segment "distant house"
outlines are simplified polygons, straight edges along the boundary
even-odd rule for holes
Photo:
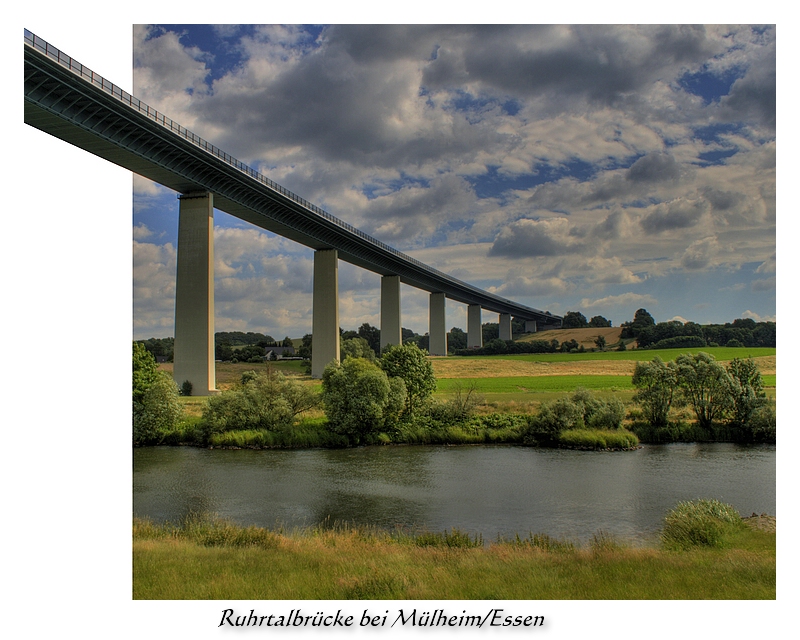
[[[266,347],[266,359],[271,361],[273,353],[275,355],[275,359],[283,359],[295,356],[295,351],[294,347],[290,346],[286,347],[282,346],[277,346],[273,347]]]

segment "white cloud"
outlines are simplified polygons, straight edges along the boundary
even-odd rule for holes
[[[594,300],[587,298],[581,299],[581,307],[589,309],[611,309],[618,307],[637,305],[654,305],[659,302],[649,294],[638,294],[630,292],[622,294],[609,296]]]
[[[758,277],[775,273],[775,111],[769,98],[774,88],[774,29],[682,25],[611,26],[336,25],[324,28],[317,40],[299,26],[264,26],[239,30],[234,24],[215,28],[216,43],[206,51],[162,28],[135,27],[135,91],[141,98],[261,172],[361,229],[448,273],[541,308],[535,301],[544,295],[577,303],[579,296],[599,296],[599,286],[618,295],[641,295],[652,305],[658,281],[758,262]],[[270,291],[309,293],[312,252],[242,226],[216,231],[216,276],[250,283],[241,290],[268,297]],[[366,294],[342,315],[352,322],[375,315],[377,289],[368,275],[342,271],[341,292]],[[737,69],[739,76],[729,97],[711,103],[685,89],[685,74],[721,74]],[[288,323],[293,313],[225,310],[227,322],[248,326],[257,320]],[[151,213],[165,190],[139,178],[133,182],[139,210]],[[138,240],[164,239],[164,230],[149,218],[135,232]],[[774,289],[774,278],[753,279],[746,287],[756,292]],[[615,287],[647,284],[640,294],[619,294]],[[232,282],[225,295],[244,297]],[[270,286],[255,285],[257,277],[270,280]]]
[[[133,238],[138,241],[145,240],[153,236],[153,232],[143,224],[136,224],[133,229]]]
[[[750,318],[757,322],[776,322],[776,316],[774,315],[763,316],[755,313],[749,310],[746,310],[739,316],[744,319]]]
[[[711,264],[713,257],[719,252],[719,244],[716,237],[711,236],[697,240],[688,247],[681,258],[681,265],[687,269],[692,270],[701,269],[707,267]]]

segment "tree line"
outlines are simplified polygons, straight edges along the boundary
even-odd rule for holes
[[[692,354],[682,354],[673,361],[665,362],[658,357],[649,362],[637,362],[632,382],[637,391],[632,400],[640,406],[640,413],[634,416],[634,433],[651,442],[684,440],[689,441],[700,440],[750,442],[776,442],[776,417],[774,405],[766,396],[761,375],[754,360],[735,358],[724,367],[709,353],[699,352]],[[696,419],[694,425],[687,425],[675,411],[687,406]]]
[[[625,344],[635,340],[639,348],[648,349],[684,348],[689,349],[720,346],[739,347],[776,347],[776,322],[757,322],[751,319],[735,319],[732,323],[702,325],[690,321],[684,322],[673,320],[658,323],[645,308],[636,310],[633,320],[621,323],[621,341],[615,345],[606,345],[605,339],[599,336],[595,346],[603,351],[608,346],[625,349]],[[499,338],[499,323],[482,323],[483,348],[467,349],[467,332],[458,327],[452,327],[448,333],[448,353],[454,355],[481,355],[580,352],[586,349],[575,340],[560,341],[556,339],[525,341],[504,341]],[[295,341],[286,336],[281,342],[266,334],[251,332],[216,332],[215,337],[215,360],[256,363],[262,361],[267,348],[278,346],[295,346]],[[340,344],[349,343],[342,351],[342,357],[347,354],[368,357],[369,349],[376,358],[380,353],[380,328],[364,322],[357,330],[340,329]],[[568,311],[564,316],[563,328],[612,327],[611,321],[603,316],[594,316],[589,320],[579,311]],[[137,341],[154,356],[173,361],[174,338],[153,338]],[[429,349],[429,336],[419,334],[410,329],[402,328],[402,340],[404,344],[413,344],[424,351]],[[309,333],[300,338],[300,345],[296,347],[298,356],[310,362],[313,346],[313,336]],[[512,335],[522,335],[525,329],[524,320],[512,318]]]

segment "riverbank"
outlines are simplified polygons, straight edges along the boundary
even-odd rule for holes
[[[719,548],[698,547],[679,552],[653,547],[636,547],[599,533],[584,547],[541,534],[484,544],[482,539],[454,531],[416,535],[366,528],[310,529],[289,533],[217,522],[175,527],[135,519],[133,529],[133,599],[310,599],[329,600],[368,599],[498,599],[581,599],[774,599],[776,595],[776,533],[757,526],[735,528]],[[759,525],[769,517],[759,516]]]

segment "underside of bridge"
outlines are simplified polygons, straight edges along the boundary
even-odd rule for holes
[[[25,123],[176,191],[181,197],[176,292],[175,345],[175,378],[179,385],[189,380],[196,395],[214,393],[213,210],[217,209],[314,249],[313,339],[312,375],[320,377],[326,365],[339,357],[338,291],[338,259],[381,275],[381,347],[401,342],[400,282],[430,292],[430,353],[446,356],[445,298],[468,305],[468,335],[471,348],[482,345],[481,309],[500,313],[501,339],[511,339],[511,315],[523,320],[534,330],[537,325],[560,326],[562,318],[497,296],[436,270],[371,237],[280,186],[127,93],[26,30],[24,52]]]

